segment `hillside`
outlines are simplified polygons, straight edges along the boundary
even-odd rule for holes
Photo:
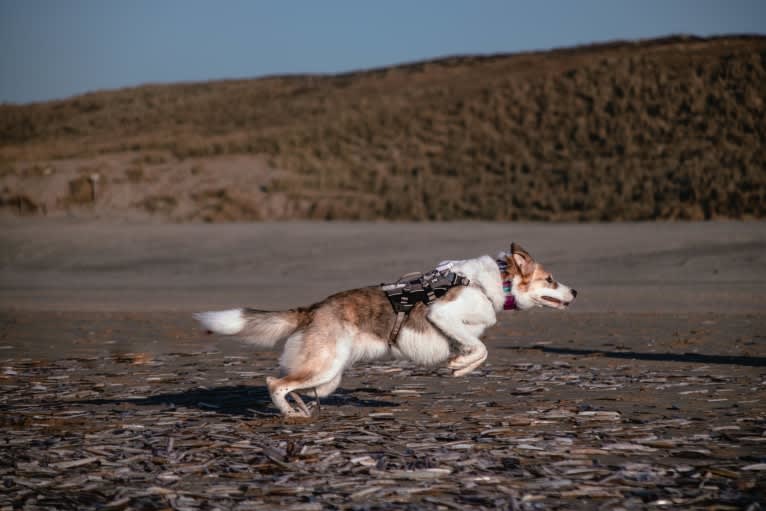
[[[638,42],[622,42],[534,53],[450,58],[332,76],[300,75],[186,84],[158,85],[94,93],[49,103],[0,106],[0,203],[7,214],[61,214],[111,216],[152,215],[177,221],[200,220],[212,221],[299,218],[336,219],[643,220],[656,219],[763,218],[766,214],[766,36],[707,38],[678,37]]]

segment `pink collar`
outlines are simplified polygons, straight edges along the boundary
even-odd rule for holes
[[[516,310],[517,306],[515,298],[512,293],[512,281],[503,281],[503,289],[505,296],[505,300],[503,308],[505,310]],[[495,260],[502,275],[506,271],[507,267],[507,262],[502,258]]]
[[[505,300],[503,308],[505,310],[516,310],[517,306],[515,298],[512,293],[512,288],[511,290],[512,285],[510,281],[503,281],[503,288],[505,295]]]

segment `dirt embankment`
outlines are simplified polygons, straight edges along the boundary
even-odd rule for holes
[[[335,76],[306,75],[191,84],[159,85],[96,93],[42,104],[0,106],[0,206],[11,214],[71,214],[107,217],[152,215],[171,220],[338,219],[455,219],[610,220],[763,218],[766,207],[766,38],[756,36],[703,39],[683,37],[523,54],[451,58]]]

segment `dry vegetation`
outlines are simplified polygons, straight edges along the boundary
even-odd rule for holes
[[[713,39],[673,38],[635,43],[618,43],[549,52],[481,57],[458,57],[335,76],[296,76],[190,84],[158,85],[96,93],[44,104],[0,106],[0,156],[8,176],[30,162],[98,158],[110,153],[165,154],[141,163],[170,167],[205,158],[245,154],[264,159],[276,171],[254,194],[259,198],[231,211],[223,219],[236,219],[240,209],[247,218],[445,219],[618,220],[729,218],[759,218],[766,215],[766,37],[730,37]],[[166,199],[154,212],[177,219],[222,219],[193,212],[173,217],[174,201],[203,197],[207,205],[215,193],[223,201],[233,193],[221,188],[189,191],[189,196]],[[5,185],[5,202],[31,200]],[[202,179],[193,170],[185,179]],[[130,179],[142,179],[137,169]],[[169,189],[167,195],[187,193]]]

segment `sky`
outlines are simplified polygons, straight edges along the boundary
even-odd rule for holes
[[[485,54],[547,49],[609,40],[645,38],[682,33],[703,36],[737,33],[766,34],[766,0],[464,0],[336,0],[317,1],[273,0],[0,0],[0,102],[22,103],[63,98],[91,91],[155,83],[243,78],[290,73],[331,73],[371,68],[456,54]]]

